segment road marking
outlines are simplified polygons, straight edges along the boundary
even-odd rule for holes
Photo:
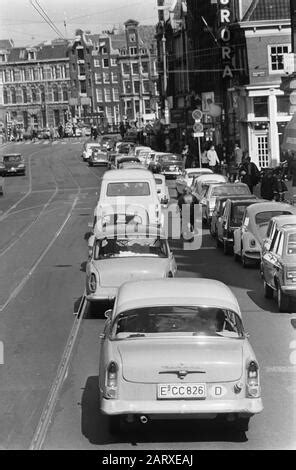
[[[58,399],[62,386],[68,374],[68,369],[70,360],[77,337],[82,321],[87,304],[84,292],[81,302],[70,333],[58,368],[57,373],[42,412],[41,417],[33,437],[29,450],[41,450],[45,440],[48,430]]]
[[[5,303],[0,306],[0,312],[2,312],[9,304],[13,300],[14,300],[21,291],[34,272],[44,258],[55,242],[61,233],[68,222],[77,203],[80,195],[80,187],[79,190],[68,213],[66,218],[46,248],[43,252],[38,258],[35,262],[30,270],[19,283],[14,289],[5,302]]]

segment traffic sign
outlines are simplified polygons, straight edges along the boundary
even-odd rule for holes
[[[203,114],[201,110],[197,109],[196,109],[192,112],[192,116],[195,121],[200,121],[202,118]]]
[[[194,132],[193,135],[194,138],[204,137],[204,132]]]
[[[194,132],[203,132],[203,124],[199,122],[195,122],[194,126],[193,127]]]

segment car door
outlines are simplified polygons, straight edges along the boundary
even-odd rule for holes
[[[228,208],[228,204],[226,203],[224,207],[223,211],[220,217],[219,218],[217,225],[217,236],[220,241],[223,241],[223,237],[225,221],[227,220]]]
[[[275,289],[275,277],[277,275],[279,268],[279,253],[281,252],[281,248],[283,244],[283,234],[278,230],[276,230],[273,237],[269,250],[267,250],[262,258],[262,262],[263,276],[266,283]]]
[[[237,228],[234,232],[234,253],[241,256],[242,255],[243,237],[244,234],[247,230],[249,223],[249,218],[247,210],[246,210],[244,215],[243,218],[241,227]]]

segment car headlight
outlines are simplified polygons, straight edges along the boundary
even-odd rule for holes
[[[25,166],[23,163],[21,164],[20,165],[19,163],[18,168],[24,168]]]
[[[256,246],[256,240],[255,239],[251,239],[249,242],[249,244],[251,248],[255,248]]]

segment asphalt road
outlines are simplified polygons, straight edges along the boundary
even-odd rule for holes
[[[199,421],[153,423],[139,427],[114,439],[107,433],[106,420],[99,412],[97,399],[99,338],[104,322],[103,312],[108,307],[86,305],[79,321],[74,313],[78,310],[84,289],[87,250],[86,239],[103,172],[102,168],[89,168],[80,159],[82,140],[52,143],[10,144],[4,151],[20,151],[27,158],[27,176],[6,178],[5,195],[0,198],[0,339],[4,346],[4,364],[0,366],[0,449],[29,449],[37,435],[44,449],[151,450],[156,449],[296,449],[296,443],[296,333],[296,314],[278,314],[275,302],[264,299],[262,282],[257,269],[245,269],[217,249],[207,230],[203,231],[202,249],[184,252],[179,241],[172,243],[178,266],[178,277],[209,277],[225,282],[238,298],[242,310],[245,327],[260,364],[264,406],[263,412],[252,419],[249,431],[242,435],[217,427],[213,422]],[[56,375],[62,369],[66,377]],[[169,190],[174,197],[173,182]]]

